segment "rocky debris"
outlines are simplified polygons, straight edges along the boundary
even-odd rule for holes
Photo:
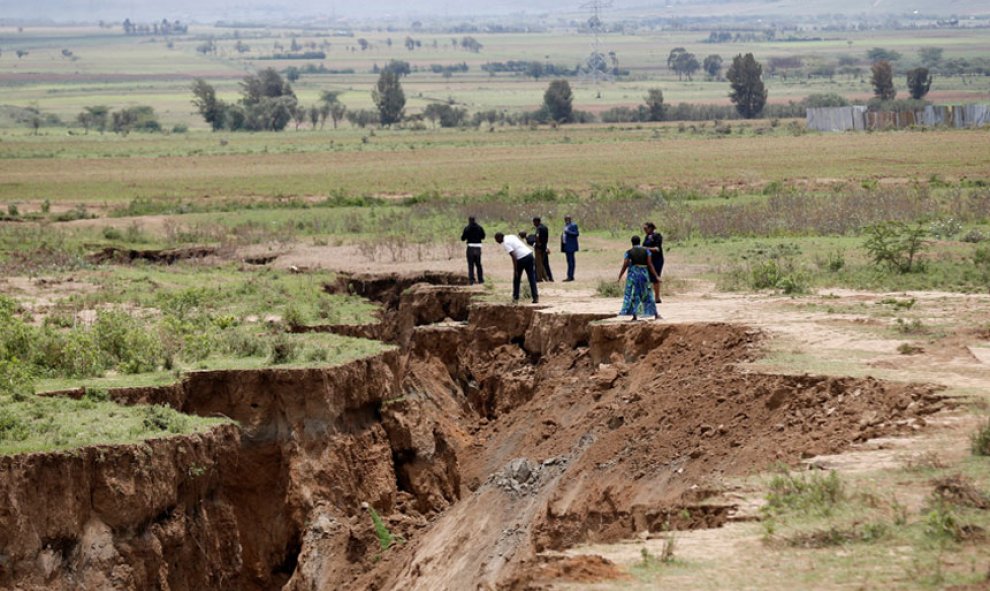
[[[548,476],[558,475],[567,464],[567,459],[560,457],[553,457],[538,463],[532,462],[526,458],[517,458],[509,462],[501,471],[490,476],[486,483],[514,495],[532,495],[548,480]]]

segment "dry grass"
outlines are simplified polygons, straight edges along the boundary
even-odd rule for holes
[[[125,157],[54,159],[48,157],[0,159],[0,201],[121,201],[138,197],[183,198],[238,196],[325,195],[340,187],[352,194],[409,195],[433,191],[443,194],[472,195],[496,191],[506,186],[516,189],[551,186],[558,190],[590,191],[594,186],[616,183],[653,187],[704,186],[711,188],[759,188],[771,181],[823,183],[885,179],[924,180],[935,174],[948,178],[984,178],[987,172],[990,134],[954,131],[760,137],[743,135],[724,139],[680,137],[655,141],[636,130],[627,133],[600,127],[581,144],[563,141],[569,130],[511,131],[508,144],[473,145],[471,139],[487,132],[460,132],[434,136],[439,142],[415,148],[360,151],[211,155],[144,158]],[[294,141],[292,132],[270,138],[274,147]],[[415,138],[415,132],[396,131],[385,134]],[[60,139],[50,138],[53,147]]]

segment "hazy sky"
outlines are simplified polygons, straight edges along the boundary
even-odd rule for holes
[[[99,19],[117,21],[126,17],[145,22],[167,18],[188,21],[211,22],[218,20],[269,20],[283,22],[315,15],[351,18],[392,17],[404,23],[412,17],[422,18],[525,13],[529,15],[548,13],[552,16],[568,13],[579,13],[586,0],[234,0],[69,0],[0,0],[0,19],[31,19],[46,18],[61,22],[77,20],[94,21]],[[934,3],[929,0],[614,0],[614,7],[608,11],[616,16],[625,12],[660,14],[689,14],[693,16],[786,14],[790,13],[811,14],[827,13],[848,15],[889,13],[906,14],[917,10],[926,14],[990,14],[990,0],[946,0]]]
[[[49,18],[61,21],[77,19],[121,19],[127,16],[144,19],[175,17],[191,20],[240,19],[282,15],[286,18],[318,14],[358,17],[393,15],[453,16],[471,14],[490,14],[526,11],[531,13],[562,8],[575,8],[583,2],[562,0],[497,0],[493,2],[476,0],[362,0],[297,0],[289,2],[280,0],[174,0],[167,2],[147,0],[34,0],[26,1],[0,0],[0,18]]]

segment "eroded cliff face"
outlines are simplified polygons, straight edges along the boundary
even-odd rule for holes
[[[173,387],[113,391],[114,399],[126,403],[165,403],[190,414],[227,416],[238,423],[203,434],[150,441],[142,444],[0,458],[0,587],[35,589],[460,589],[516,587],[538,552],[590,540],[613,540],[645,530],[718,526],[731,516],[733,506],[705,501],[713,480],[814,453],[836,452],[854,441],[920,427],[943,403],[931,388],[865,380],[765,375],[740,371],[735,364],[750,357],[760,334],[739,325],[597,324],[601,316],[560,314],[533,307],[469,305],[470,292],[463,288],[353,280],[346,284],[384,302],[383,323],[368,328],[400,345],[399,349],[333,368],[192,373]],[[382,552],[366,507],[375,509],[402,543]]]
[[[37,453],[0,458],[0,587],[10,589],[174,589],[219,588],[240,578],[243,567],[240,535],[234,505],[221,493],[224,480],[237,471],[240,435],[235,426],[222,426],[202,434],[153,440],[137,445],[91,447],[64,453]]]

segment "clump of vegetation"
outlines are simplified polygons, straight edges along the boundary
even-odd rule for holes
[[[990,419],[988,419],[971,435],[971,450],[974,456],[990,456]]]
[[[290,363],[298,357],[300,346],[285,333],[278,333],[269,339],[269,362],[275,365]]]
[[[189,428],[190,422],[190,418],[186,415],[180,413],[174,409],[166,405],[150,405],[143,408],[143,424],[146,429],[151,432],[160,431],[176,434],[185,432]]]
[[[783,511],[791,511],[811,515],[827,516],[831,514],[839,504],[846,500],[847,496],[844,485],[835,471],[830,471],[825,477],[816,471],[805,477],[801,477],[785,472],[774,475],[770,482],[765,511],[770,514]]]
[[[798,264],[798,257],[801,253],[800,247],[795,243],[770,245],[758,244],[746,250],[742,257],[742,265],[732,269],[724,280],[729,288],[747,288],[755,290],[778,289],[785,294],[794,295],[808,293],[811,283],[810,275]]]
[[[921,222],[913,225],[895,221],[888,221],[868,226],[865,230],[867,238],[863,245],[876,265],[900,273],[907,273],[924,270],[919,260],[919,255],[924,252],[929,243],[926,237],[930,232]]]
[[[619,282],[615,281],[601,280],[598,284],[596,290],[597,295],[608,298],[622,297],[624,292],[624,287]]]
[[[400,540],[392,534],[375,508],[366,503],[361,503],[368,511],[371,518],[374,530],[379,543],[381,552],[384,552],[391,548],[391,546]]]

